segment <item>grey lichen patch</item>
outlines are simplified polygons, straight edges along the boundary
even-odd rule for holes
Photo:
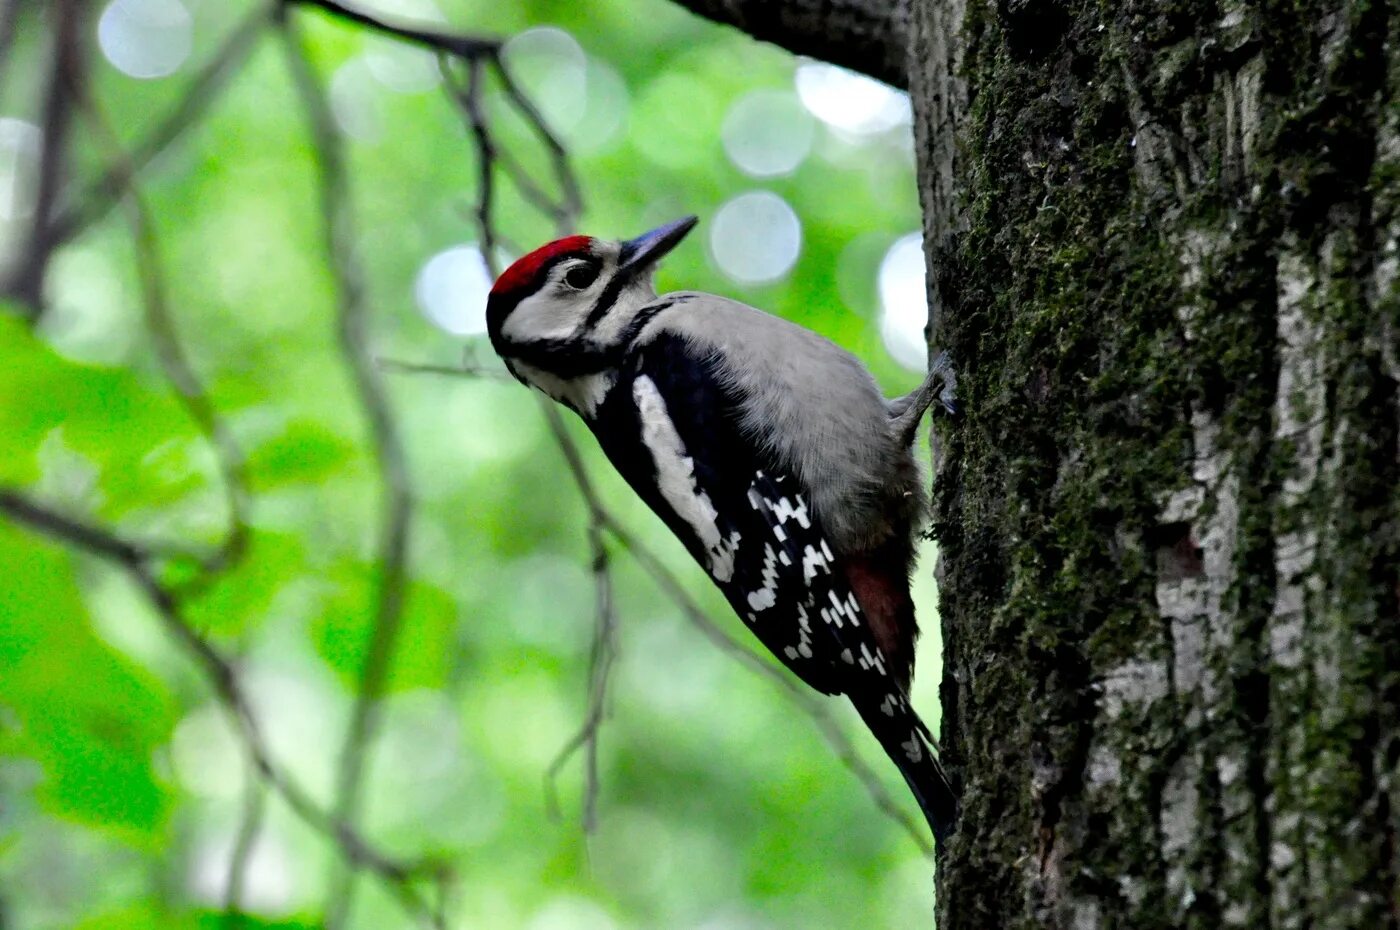
[[[1102,681],[1100,705],[1101,711],[1111,722],[1121,716],[1126,709],[1136,706],[1149,705],[1166,697],[1168,693],[1168,672],[1165,664],[1160,661],[1147,661],[1134,659],[1120,664],[1107,672]]]
[[[1121,780],[1122,770],[1121,759],[1113,748],[1102,745],[1097,745],[1090,751],[1086,772],[1088,783],[1091,788],[1102,789],[1116,785]]]
[[[1188,913],[1194,902],[1196,894],[1190,867],[1190,853],[1205,825],[1201,815],[1201,801],[1198,787],[1200,768],[1193,754],[1188,753],[1180,758],[1167,772],[1160,796],[1159,834],[1160,840],[1158,853],[1166,868],[1164,906],[1178,914]]]

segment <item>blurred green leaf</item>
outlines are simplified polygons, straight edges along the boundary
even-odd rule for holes
[[[235,635],[257,626],[264,617],[277,594],[291,583],[303,577],[306,568],[304,551],[299,537],[255,529],[250,532],[246,551],[241,560],[230,570],[219,575],[212,584],[189,603],[185,614],[191,624],[204,632],[221,635]]]
[[[393,691],[424,687],[442,687],[452,657],[457,609],[451,594],[424,582],[410,581],[407,588],[402,620],[386,690]],[[333,587],[323,602],[320,615],[313,623],[311,633],[317,652],[346,683],[353,687],[358,683],[364,663],[376,606],[378,570],[353,564],[330,574]]]
[[[39,761],[45,773],[38,795],[53,813],[101,828],[118,830],[131,839],[152,844],[160,836],[169,808],[169,794],[152,769],[154,750],[168,739],[175,718],[169,696],[153,677],[95,636],[87,611],[76,590],[70,555],[0,522],[0,563],[8,567],[0,582],[0,701],[19,721],[19,738],[9,748]]]
[[[247,469],[249,484],[253,490],[267,490],[290,484],[309,483],[324,479],[345,463],[354,451],[354,445],[345,438],[321,424],[308,421],[296,421],[276,437],[255,447],[248,456]]]
[[[0,480],[23,484],[37,479],[36,453],[46,436],[61,426],[65,443],[106,471],[138,470],[154,439],[192,432],[177,404],[167,396],[149,389],[131,371],[75,363],[63,358],[10,314],[0,314],[0,408]]]

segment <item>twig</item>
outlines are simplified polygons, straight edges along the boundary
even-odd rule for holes
[[[480,249],[492,278],[500,273],[495,261],[497,246],[492,213],[494,197],[494,166],[498,158],[498,152],[488,125],[482,104],[482,88],[485,73],[483,59],[475,58],[468,63],[468,76],[465,88],[461,87],[449,68],[444,65],[443,69],[449,88],[464,115],[476,149],[478,168],[478,186],[475,212],[480,241]]]
[[[53,537],[60,538],[81,548],[133,569],[143,569],[156,556],[145,546],[125,539],[114,533],[88,526],[41,505],[11,488],[0,487],[0,509],[16,520]]]
[[[54,215],[49,225],[49,237],[55,247],[71,240],[108,213],[124,189],[123,176],[135,176],[202,118],[232,77],[245,62],[278,5],[277,0],[258,6],[233,29],[209,61],[191,81],[169,114],[129,150],[124,164],[114,162],[89,183],[65,206]]]
[[[337,285],[339,344],[368,420],[382,488],[378,550],[380,570],[373,622],[357,692],[338,765],[335,811],[337,820],[352,824],[358,817],[366,758],[378,728],[379,704],[394,657],[401,626],[405,594],[407,545],[411,519],[411,501],[406,464],[397,426],[367,344],[364,287],[355,244],[341,144],[323,88],[310,63],[295,23],[284,19],[282,39],[288,65],[310,127],[318,173],[326,252]],[[327,927],[334,930],[345,922],[353,905],[355,871],[343,870],[332,891]]]
[[[49,260],[56,244],[50,232],[50,221],[68,162],[67,145],[72,113],[72,87],[83,85],[86,60],[83,47],[84,1],[80,0],[56,0],[51,10],[54,21],[52,62],[47,85],[42,132],[42,149],[34,213],[25,250],[6,289],[17,300],[23,303],[30,321],[37,321],[43,314],[43,287]]]
[[[562,201],[555,219],[561,228],[575,221],[582,211],[582,197],[579,185],[570,163],[567,152],[562,143],[550,129],[542,114],[525,93],[498,54],[491,61],[498,75],[507,98],[525,119],[526,123],[532,128],[549,151],[555,176],[562,192]]]
[[[190,582],[193,589],[209,584],[217,574],[237,564],[246,551],[249,531],[247,520],[249,501],[242,449],[225,421],[220,415],[184,351],[169,304],[153,221],[135,180],[134,169],[98,106],[78,88],[72,89],[109,151],[117,187],[124,195],[122,199],[135,246],[137,272],[141,286],[144,321],[163,374],[173,386],[187,412],[214,451],[229,515],[229,526],[215,551],[198,559],[203,572]]]
[[[589,702],[584,721],[577,732],[560,750],[545,773],[546,799],[551,816],[558,816],[557,778],[563,767],[578,751],[583,750],[585,758],[585,788],[583,804],[583,825],[586,833],[595,832],[597,824],[597,799],[599,791],[598,760],[598,737],[606,713],[610,676],[617,654],[617,624],[610,559],[604,539],[606,513],[598,506],[586,473],[580,472],[590,513],[588,536],[595,587],[595,622],[589,669]],[[562,431],[563,424],[551,402],[540,397],[540,402],[552,429]]]
[[[243,810],[231,855],[226,879],[224,917],[224,924],[232,930],[241,926],[241,904],[247,870],[260,833],[265,809],[264,789],[258,770],[249,758],[245,780]]]
[[[490,369],[478,366],[423,363],[380,357],[375,360],[380,370],[388,372],[418,374],[432,374],[460,378],[465,376],[509,382],[513,382],[514,378],[505,369]]]
[[[494,223],[494,170],[499,165],[514,183],[524,199],[550,218],[561,235],[566,233],[581,211],[581,195],[565,149],[546,124],[542,115],[511,76],[499,54],[470,58],[465,81],[453,71],[448,61],[441,62],[444,85],[463,117],[477,156],[478,184],[474,215],[483,254],[493,277],[500,273],[495,258],[501,240]],[[562,192],[557,200],[531,179],[520,162],[496,141],[485,112],[484,93],[488,69],[497,74],[507,101],[522,117],[548,149],[553,173]]]
[[[599,786],[598,763],[598,738],[605,716],[610,677],[616,655],[616,618],[610,560],[603,537],[604,523],[595,497],[591,499],[588,532],[595,591],[595,623],[589,670],[588,708],[579,729],[561,748],[545,771],[544,786],[546,805],[551,817],[559,817],[558,778],[563,768],[580,749],[584,754],[585,780],[582,823],[586,834],[596,831]],[[442,65],[445,83],[464,118],[476,151],[478,170],[478,188],[474,214],[482,256],[493,279],[501,272],[496,259],[498,238],[493,217],[495,165],[503,162],[503,151],[496,143],[484,111],[483,94],[486,74],[483,59],[472,59],[464,86],[445,61]],[[550,144],[557,173],[565,179],[566,201],[556,204],[538,186],[519,184],[523,172],[512,159],[505,162],[523,193],[562,228],[577,211],[576,192],[566,155],[528,101],[511,85],[522,113]],[[541,409],[559,436],[563,428],[553,404],[541,398]],[[455,371],[435,369],[437,373],[460,375],[470,370],[466,365]],[[498,56],[491,60],[509,82]]]

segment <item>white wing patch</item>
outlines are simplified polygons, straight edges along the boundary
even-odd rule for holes
[[[685,454],[684,445],[667,411],[664,400],[653,380],[642,374],[633,381],[633,394],[640,416],[642,439],[652,455],[660,491],[675,513],[691,527],[707,553],[710,573],[717,581],[726,582],[733,577],[735,552],[740,539],[736,531],[725,540],[717,524],[717,512],[708,496],[697,487],[693,459]]]

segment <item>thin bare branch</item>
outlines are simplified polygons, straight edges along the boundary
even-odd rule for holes
[[[50,257],[56,244],[50,230],[50,222],[68,165],[68,138],[72,120],[72,88],[84,85],[87,60],[83,42],[87,9],[86,0],[55,0],[50,10],[54,25],[51,61],[44,107],[41,154],[35,204],[30,233],[6,290],[25,306],[30,320],[38,320],[43,311],[43,288]]]
[[[48,234],[55,247],[71,240],[107,214],[125,189],[123,176],[135,176],[203,118],[212,104],[247,60],[278,5],[278,0],[271,0],[258,6],[235,26],[209,61],[191,80],[169,114],[129,149],[124,164],[114,162],[83,187],[50,221]]]
[[[156,556],[152,551],[140,544],[125,539],[114,533],[92,527],[40,504],[12,488],[0,487],[0,509],[15,520],[51,536],[65,541],[124,566],[142,568]]]
[[[380,370],[388,372],[414,374],[432,374],[460,378],[464,376],[509,382],[513,382],[514,378],[504,369],[490,369],[478,366],[423,363],[381,357],[376,359],[376,364]]]
[[[488,124],[482,102],[485,69],[483,60],[479,58],[469,61],[465,87],[461,84],[450,68],[444,65],[443,70],[447,85],[464,116],[476,150],[478,169],[478,180],[475,216],[480,242],[480,251],[493,278],[499,273],[496,263],[497,242],[492,212],[494,199],[494,170],[499,154]]]
[[[398,644],[405,597],[407,551],[412,509],[407,468],[397,425],[368,347],[364,286],[350,212],[350,198],[341,144],[323,87],[310,62],[294,21],[283,21],[283,44],[294,85],[306,111],[316,161],[327,256],[337,285],[339,346],[355,385],[358,400],[367,416],[382,489],[377,547],[378,587],[371,630],[349,725],[343,741],[338,769],[335,813],[338,821],[354,823],[358,817],[366,759],[378,727],[379,705]],[[334,930],[345,922],[353,905],[355,871],[343,869],[332,893],[327,927]]]
[[[265,809],[264,787],[257,768],[249,758],[245,779],[243,807],[226,877],[224,916],[224,924],[232,930],[241,926],[241,904],[248,867],[261,830]]]
[[[757,40],[773,43],[797,55],[808,56],[863,72],[899,88],[908,87],[910,0],[675,0],[678,4],[712,20],[733,26]]]
[[[554,215],[557,224],[563,232],[582,213],[582,197],[577,178],[572,169],[567,150],[550,128],[543,115],[520,86],[505,64],[503,59],[497,54],[491,62],[500,80],[507,99],[526,121],[549,151],[555,177],[562,192],[562,201]]]
[[[242,449],[225,421],[220,415],[185,352],[169,302],[154,223],[136,182],[134,168],[102,113],[80,87],[72,89],[108,151],[135,246],[137,270],[141,285],[144,322],[164,376],[173,386],[187,412],[214,451],[230,521],[222,541],[215,551],[199,559],[203,572],[190,583],[197,588],[211,583],[215,575],[237,564],[246,551],[249,532],[247,520],[249,501]]]
[[[546,771],[546,800],[551,816],[557,817],[559,812],[557,780],[564,766],[580,750],[584,752],[585,782],[583,805],[583,825],[586,833],[595,832],[597,824],[597,799],[599,791],[598,758],[599,733],[607,712],[608,692],[612,669],[617,656],[617,622],[610,559],[603,536],[604,526],[600,520],[591,517],[588,533],[595,588],[595,621],[589,668],[589,703],[583,724],[560,750]]]

